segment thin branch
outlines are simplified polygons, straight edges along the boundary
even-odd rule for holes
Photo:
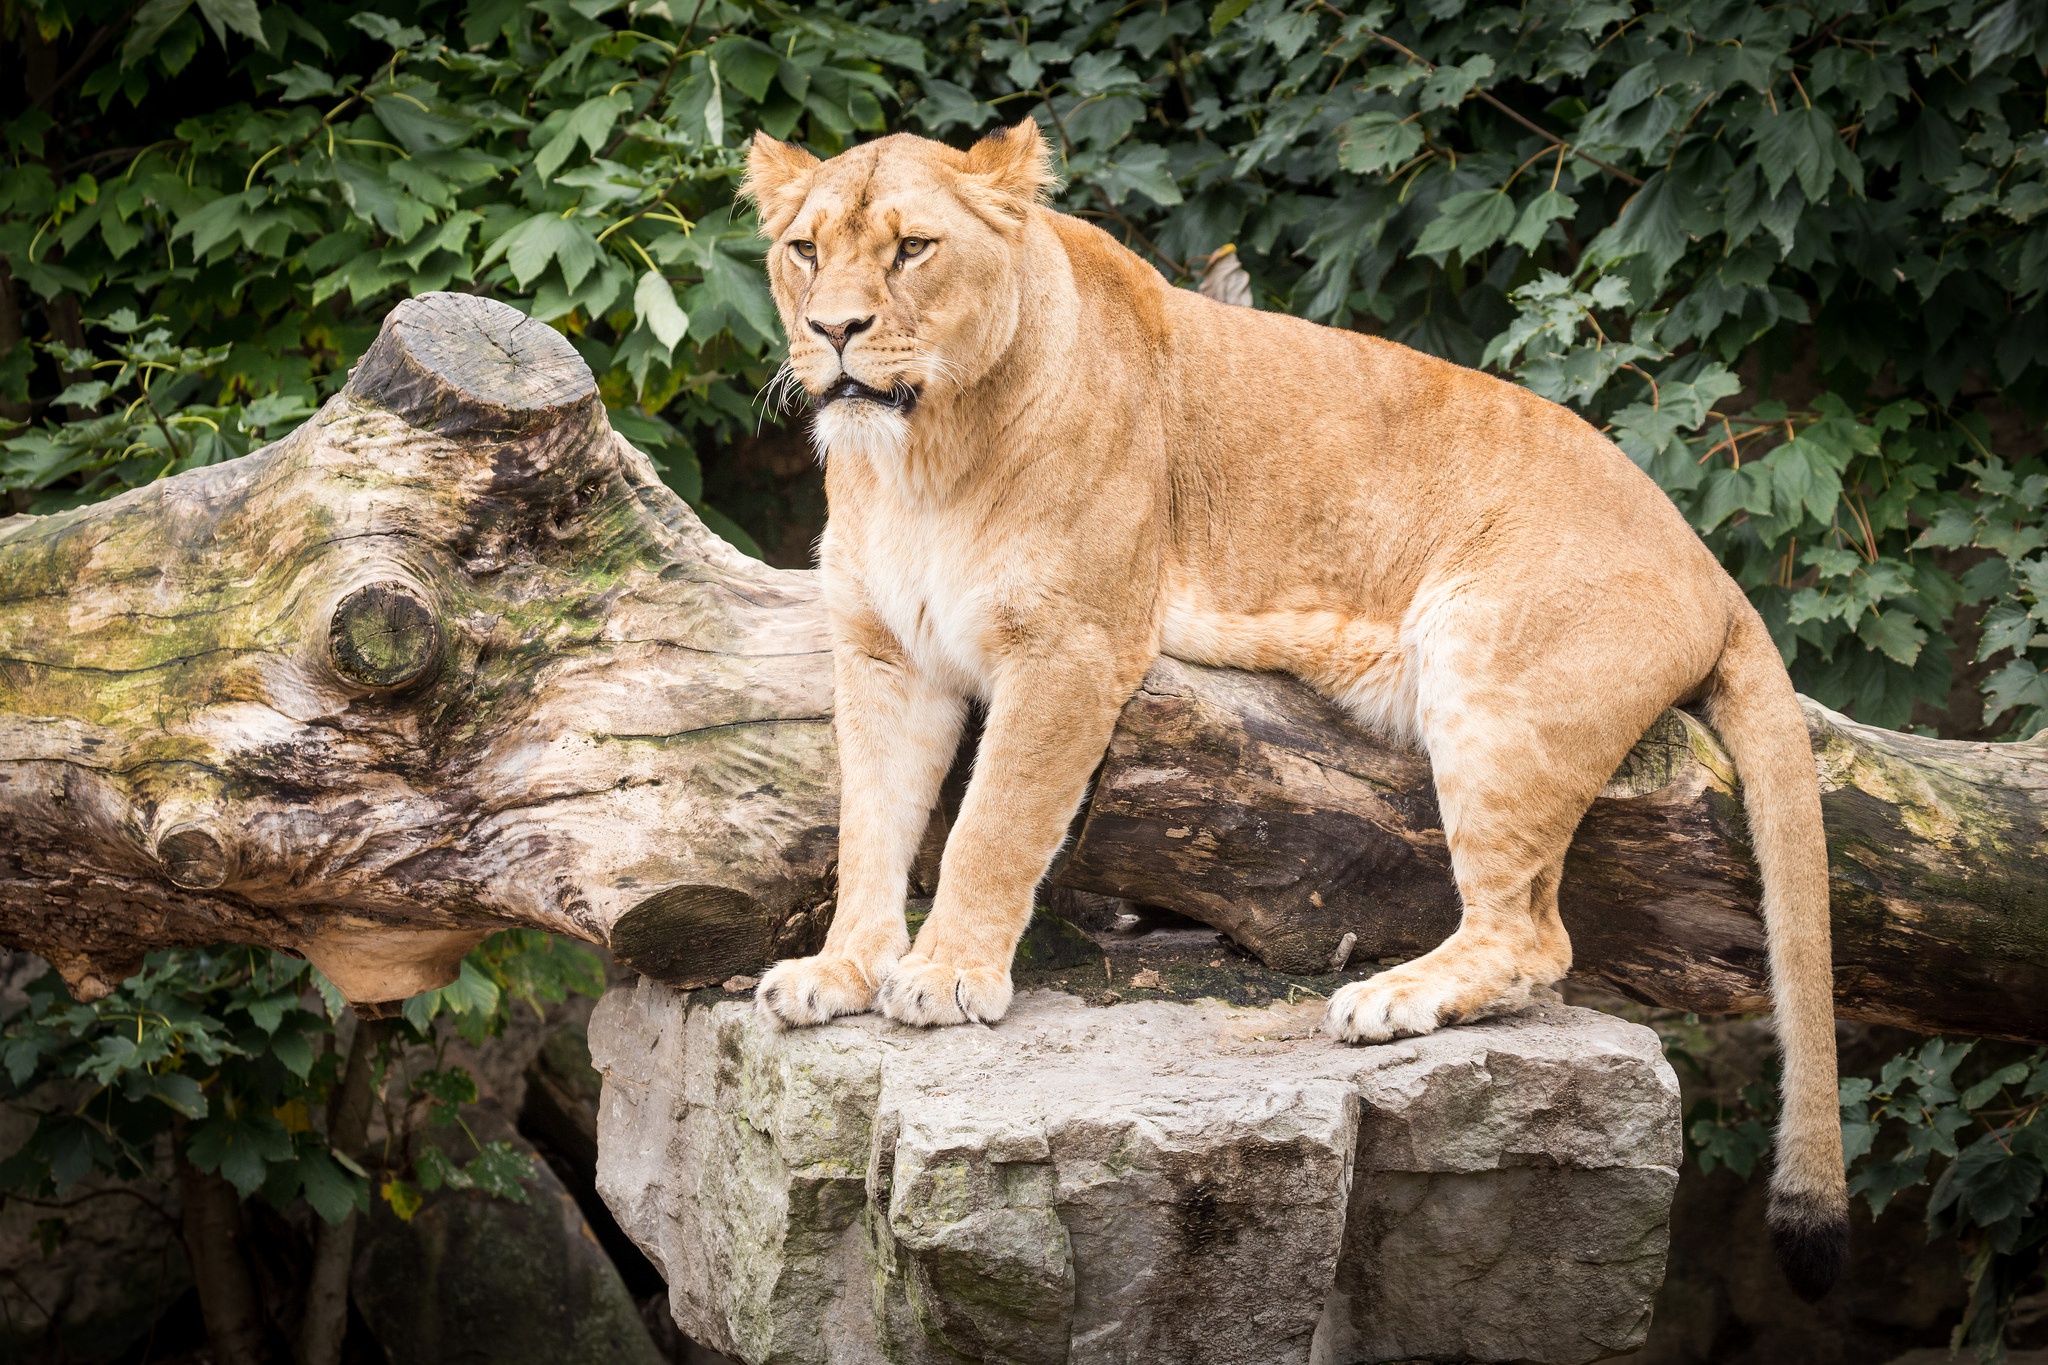
[[[1485,88],[1475,88],[1472,93],[1529,131],[1577,157],[1590,163],[1632,186],[1640,188],[1644,181],[1596,157],[1541,127],[1500,100]],[[1433,73],[1438,67],[1397,41],[1380,33],[1372,32],[1370,36],[1396,50]]]

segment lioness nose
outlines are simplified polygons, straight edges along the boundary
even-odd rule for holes
[[[874,315],[861,318],[850,319],[836,323],[825,323],[814,319],[809,321],[810,328],[830,342],[836,352],[843,353],[845,347],[852,336],[871,327],[874,321]]]

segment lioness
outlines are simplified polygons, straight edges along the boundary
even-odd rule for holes
[[[1373,1043],[1517,1008],[1570,968],[1557,897],[1566,850],[1584,811],[1651,721],[1674,702],[1703,702],[1744,778],[1784,1057],[1784,1105],[1770,1205],[1775,1244],[1795,1288],[1818,1296],[1837,1275],[1848,1237],[1831,1004],[1827,863],[1810,742],[1785,669],[1761,618],[1656,485],[1583,419],[1512,384],[1374,338],[1179,290],[1104,232],[1040,202],[1053,177],[1039,128],[1028,119],[963,151],[905,134],[824,160],[757,135],[744,188],[757,204],[792,374],[813,399],[830,514],[819,552],[833,636],[843,797],[838,909],[821,955],[777,964],[760,982],[757,1007],[786,1026],[872,1009],[919,1026],[1000,1020],[1011,1000],[1011,955],[1120,711],[1156,656],[1298,674],[1371,725],[1427,750],[1463,909],[1460,928],[1426,956],[1336,991],[1324,1027],[1338,1039]],[[907,875],[972,698],[987,706],[980,756],[943,857],[935,904],[913,947],[903,918]]]

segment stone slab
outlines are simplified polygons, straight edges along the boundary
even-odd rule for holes
[[[676,1321],[687,1335],[748,1365],[999,1362],[1345,1365],[1407,1360],[1586,1363],[1639,1345],[1664,1267],[1667,1221],[1681,1154],[1678,1086],[1652,1031],[1610,1016],[1557,1005],[1377,1048],[1339,1046],[1314,1032],[1321,1001],[1256,1008],[1144,1000],[1097,1007],[1060,992],[1023,992],[1003,1023],[920,1033],[866,1015],[795,1033],[766,1028],[743,999],[642,983],[612,988],[589,1026],[593,1060],[603,1075],[598,1188],[624,1228],[666,1274]]]

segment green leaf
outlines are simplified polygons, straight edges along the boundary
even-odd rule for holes
[[[1212,35],[1220,35],[1226,27],[1241,16],[1249,7],[1252,0],[1219,0],[1209,18],[1209,30]]]
[[[339,89],[333,77],[326,72],[296,61],[290,70],[271,76],[270,80],[282,87],[282,97],[288,101],[297,101],[323,95],[335,95]]]
[[[352,1212],[369,1212],[368,1182],[359,1175],[349,1173],[335,1160],[335,1154],[321,1151],[308,1151],[300,1155],[298,1161],[302,1192],[316,1213],[329,1225],[339,1225]]]
[[[201,1171],[221,1174],[245,1198],[263,1185],[269,1163],[289,1160],[295,1155],[290,1135],[275,1118],[267,1116],[211,1117],[194,1127],[187,1143],[186,1157]]]
[[[468,1174],[454,1164],[440,1147],[430,1146],[421,1151],[415,1163],[415,1169],[420,1189],[431,1194],[444,1188],[461,1189],[471,1188],[473,1183]]]
[[[1900,663],[1909,665],[1915,662],[1927,638],[1926,632],[1908,612],[1894,607],[1867,613],[1858,625],[1857,634],[1864,643]]]
[[[129,1099],[154,1098],[188,1119],[203,1119],[208,1112],[208,1101],[196,1079],[179,1073],[148,1074],[135,1072],[128,1088]]]
[[[1523,206],[1512,230],[1507,233],[1506,241],[1526,251],[1534,251],[1542,240],[1552,222],[1572,217],[1577,211],[1577,204],[1570,196],[1554,189],[1545,189]]]
[[[396,141],[415,157],[460,146],[470,137],[473,127],[470,122],[428,109],[424,109],[403,91],[379,99],[373,107],[374,115]]]
[[[2048,708],[2048,679],[2029,658],[2014,658],[1990,677],[1984,685],[1985,701],[1983,713],[1984,723],[1989,727],[2008,711],[2020,707]]]
[[[996,111],[993,106],[983,102],[964,86],[938,77],[929,77],[923,83],[924,99],[913,112],[919,123],[931,133],[938,134],[956,126],[978,129],[985,127],[994,120]]]
[[[1511,199],[1497,189],[1466,191],[1449,196],[1439,204],[1438,214],[1417,240],[1415,250],[1418,254],[1432,255],[1454,251],[1469,259],[1499,240],[1514,223],[1515,211]]]
[[[349,16],[347,21],[349,25],[383,42],[394,49],[404,49],[420,45],[425,39],[424,31],[416,27],[402,24],[389,17],[373,11],[359,11]]]
[[[288,1071],[301,1080],[308,1079],[315,1056],[313,1044],[307,1035],[293,1028],[277,1033],[271,1040],[271,1052]]]
[[[252,999],[246,1007],[253,1022],[267,1034],[274,1034],[287,1009],[292,1008],[294,1002],[287,998],[278,996],[265,996]]]
[[[724,137],[723,86],[716,60],[707,60],[710,90],[703,111],[702,117],[707,142],[714,146],[722,146]]]
[[[564,281],[572,290],[596,264],[599,248],[587,227],[554,214],[541,214],[531,217],[496,240],[486,252],[479,266],[484,269],[501,257],[507,262],[519,287],[524,291],[554,262],[559,261]]]
[[[757,39],[738,36],[726,36],[713,45],[711,54],[724,80],[757,103],[765,99],[782,63],[781,55]]]
[[[530,1202],[526,1184],[538,1178],[538,1173],[532,1161],[505,1141],[497,1141],[485,1145],[465,1167],[465,1174],[473,1187],[488,1194],[520,1204]]]
[[[1837,171],[1835,149],[1841,145],[1832,123],[1823,111],[1815,107],[1787,108],[1760,121],[1755,138],[1758,160],[1774,196],[1789,179],[1796,177],[1808,202],[1821,202]]]
[[[1603,230],[1587,247],[1586,256],[1610,265],[1638,256],[1646,257],[1655,278],[1661,281],[1684,254],[1689,240],[1683,225],[1685,205],[1677,182],[1668,173],[1653,174],[1629,200],[1613,225]]]
[[[169,28],[190,9],[193,0],[147,0],[135,13],[121,51],[120,64],[125,70],[155,51],[158,42]]]
[[[1390,111],[1371,111],[1349,120],[1337,129],[1338,163],[1344,170],[1359,174],[1371,174],[1392,170],[1404,164],[1423,144],[1423,131],[1417,119],[1400,117]]]
[[[635,312],[640,321],[671,354],[688,330],[689,318],[677,303],[671,285],[660,273],[650,270],[640,277],[634,293]]]
[[[622,91],[594,97],[585,101],[570,113],[554,134],[539,150],[534,161],[534,171],[543,181],[552,178],[580,140],[594,157],[602,151],[619,117],[631,109],[631,98]]]
[[[1467,97],[1480,81],[1493,74],[1495,66],[1492,56],[1482,53],[1457,64],[1441,65],[1425,79],[1419,102],[1423,110],[1455,107]]]
[[[1101,167],[1090,178],[1103,189],[1113,203],[1121,204],[1132,190],[1141,193],[1158,205],[1170,206],[1182,203],[1182,196],[1168,163],[1166,149],[1155,144],[1131,146],[1120,150],[1114,160]]]
[[[2018,654],[2024,653],[2038,629],[2037,624],[2024,608],[2016,605],[2002,604],[1987,611],[1983,619],[1981,640],[1975,658],[1981,662],[2004,650],[2011,650]]]
[[[199,8],[218,40],[225,44],[227,30],[231,29],[254,41],[258,47],[268,51],[269,43],[262,26],[254,0],[198,0]]]
[[[1995,1072],[1966,1090],[1959,1101],[1963,1108],[1973,1111],[1983,1108],[2001,1090],[2009,1086],[2016,1085],[2026,1080],[2032,1069],[2027,1062],[2015,1062]]]
[[[472,959],[466,957],[463,961],[456,981],[440,990],[449,1011],[459,1014],[475,1013],[487,1014],[496,1009],[500,996],[499,988],[476,965]]]
[[[1937,512],[1928,526],[1914,542],[1914,548],[1930,547],[1956,549],[1973,544],[1976,532],[1975,518],[1969,511],[1958,507],[1946,507]]]
[[[458,1066],[424,1071],[414,1078],[410,1087],[412,1093],[431,1099],[440,1104],[451,1108],[475,1102],[479,1094],[474,1077],[465,1069]]]

